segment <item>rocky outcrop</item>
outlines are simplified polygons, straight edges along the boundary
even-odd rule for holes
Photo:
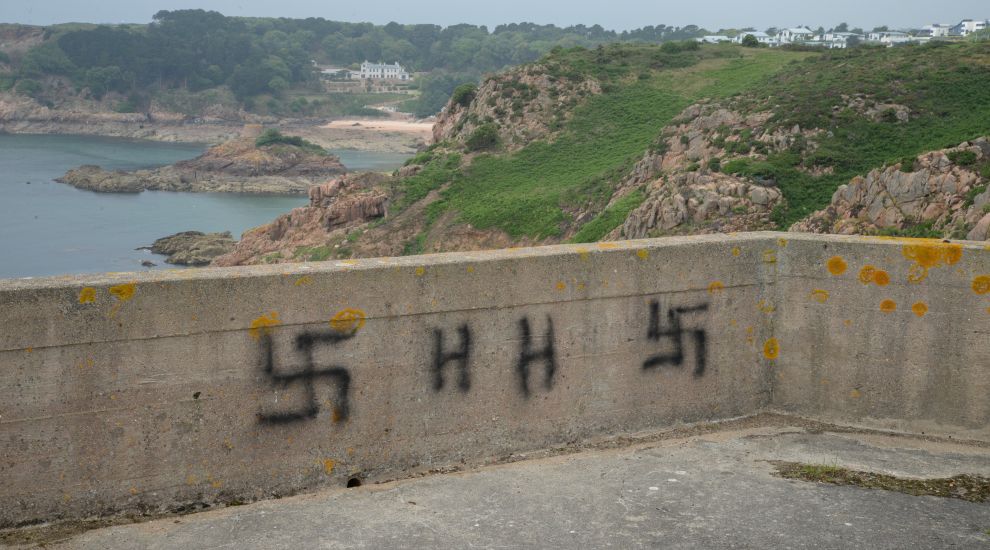
[[[328,183],[312,187],[309,191],[310,201],[309,206],[297,208],[267,224],[243,233],[241,240],[231,252],[214,260],[213,265],[220,266],[247,265],[265,262],[267,257],[274,261],[290,260],[297,257],[296,251],[301,248],[326,246],[331,237],[342,230],[383,217],[386,213],[388,197],[382,186],[387,180],[386,176],[371,173],[338,178]]]
[[[621,228],[621,236],[630,239],[644,238],[670,234],[692,234],[766,229],[771,227],[770,211],[781,202],[782,195],[776,187],[761,185],[724,174],[688,172],[666,176],[649,185],[647,198],[639,207],[632,211]]]
[[[884,230],[902,231],[921,225],[944,237],[987,240],[990,229],[990,192],[987,188],[990,179],[980,173],[990,168],[990,142],[983,138],[953,148],[924,154],[916,158],[911,166],[900,164],[871,171],[864,177],[858,177],[836,190],[828,206],[791,227],[791,231],[849,234],[876,234]]]
[[[439,115],[433,129],[434,144],[445,141],[463,144],[479,126],[492,123],[497,129],[502,146],[508,150],[517,149],[532,141],[549,137],[579,102],[588,97],[602,93],[600,84],[594,79],[575,80],[551,76],[546,66],[539,65],[529,65],[486,78],[477,89],[469,104],[461,104],[452,98]]]
[[[304,194],[313,185],[344,173],[345,169],[336,156],[284,144],[256,147],[251,139],[239,139],[211,148],[199,157],[157,169],[128,172],[120,171],[106,171],[99,167],[90,165],[71,170],[56,180],[79,188],[100,192],[139,192],[145,190],[200,192],[232,192],[262,194]]]
[[[232,251],[236,243],[229,232],[205,234],[197,231],[186,231],[156,240],[148,249],[153,253],[167,256],[166,263],[177,265],[201,266],[208,265],[216,258]]]

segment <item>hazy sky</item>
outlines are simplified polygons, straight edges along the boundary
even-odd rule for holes
[[[148,22],[153,14],[162,9],[202,8],[219,11],[227,15],[278,16],[297,18],[314,17],[346,21],[454,24],[463,22],[493,26],[500,23],[526,21],[567,25],[581,23],[619,30],[659,24],[676,25],[697,24],[713,30],[722,27],[756,27],[809,25],[829,27],[844,21],[866,28],[884,24],[894,27],[920,26],[933,22],[954,23],[964,18],[990,18],[990,3],[986,0],[829,0],[596,0],[592,1],[558,0],[352,0],[96,0],[0,0],[0,22],[17,22],[43,25],[71,21],[115,23],[122,22]]]

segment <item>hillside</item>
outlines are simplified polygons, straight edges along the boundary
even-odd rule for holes
[[[475,89],[458,90],[433,130],[437,142],[390,181],[387,216],[367,225],[358,224],[323,234],[327,257],[388,255],[573,241],[776,228],[784,229],[828,205],[838,187],[872,170],[986,135],[990,126],[990,44],[982,43],[882,49],[868,48],[820,53],[672,43],[659,46],[614,45],[595,49],[556,50],[537,63],[492,76]],[[285,250],[280,260],[308,257]]]

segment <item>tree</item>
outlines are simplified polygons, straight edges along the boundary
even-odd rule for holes
[[[839,33],[849,32],[849,27],[847,23],[843,22],[834,28],[834,32],[841,32]]]
[[[755,48],[761,46],[758,40],[755,36],[751,34],[747,34],[744,38],[742,42],[742,46],[751,48]]]

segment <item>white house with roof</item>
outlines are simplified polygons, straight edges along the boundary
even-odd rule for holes
[[[796,27],[781,30],[776,37],[777,41],[781,44],[801,43],[803,42],[815,40],[815,32],[805,27]]]
[[[986,20],[979,20],[965,19],[950,29],[949,34],[953,36],[965,36],[990,28],[990,21]]]
[[[362,79],[383,80],[398,80],[403,81],[410,80],[410,74],[398,63],[391,64],[371,63],[366,61],[361,64],[360,71],[352,73],[352,78]]]
[[[823,44],[826,48],[833,49],[844,49],[849,47],[849,42],[855,40],[864,40],[864,36],[859,34],[847,32],[838,32],[832,31],[827,33],[822,37]]]
[[[732,38],[722,35],[708,35],[695,39],[699,42],[704,43],[714,43],[731,42]]]
[[[941,38],[948,37],[953,26],[945,24],[934,23],[923,28],[922,30],[929,38]]]
[[[738,44],[742,43],[746,36],[751,35],[761,44],[772,45],[776,45],[776,39],[765,32],[755,31],[748,32],[744,31],[737,35],[733,41]]]
[[[914,40],[909,34],[899,31],[886,31],[880,32],[879,31],[869,33],[868,40],[872,42],[876,42],[887,45],[892,45],[910,42]]]

